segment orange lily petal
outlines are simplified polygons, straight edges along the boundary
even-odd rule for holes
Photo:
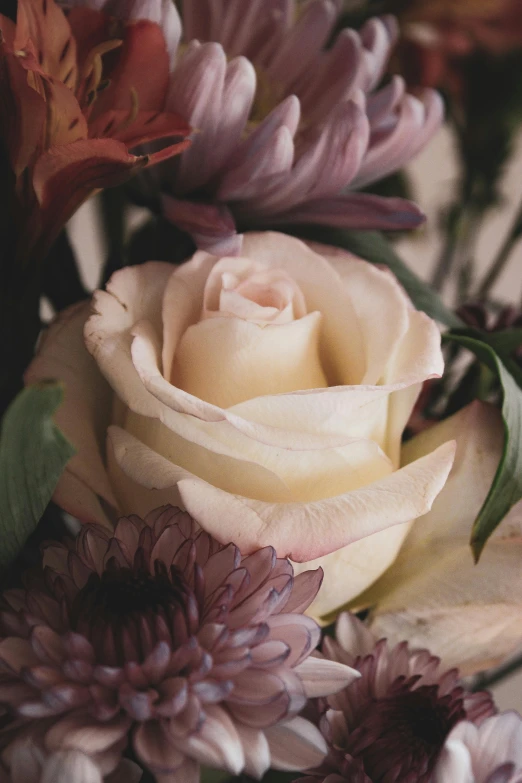
[[[130,155],[123,143],[112,139],[90,139],[77,141],[73,143],[50,149],[40,157],[34,168],[33,186],[40,205],[41,221],[41,232],[37,250],[38,254],[45,251],[56,237],[62,227],[81,204],[94,192],[102,188],[123,183],[137,171],[144,168],[149,162],[149,157]]]
[[[163,109],[169,82],[169,60],[165,40],[161,28],[156,24],[146,20],[132,21],[115,25],[111,18],[99,12],[83,13],[88,9],[73,9],[69,17],[71,25],[80,42],[81,57],[86,57],[87,44],[91,49],[103,42],[114,39],[123,39],[123,45],[118,49],[104,56],[104,65],[103,76],[110,80],[110,85],[97,98],[92,107],[90,118],[94,119],[109,110],[130,109],[132,105],[132,92],[136,93],[140,110],[157,111]],[[83,34],[80,28],[80,22],[91,25]],[[104,29],[99,26],[102,20],[105,25]],[[150,73],[154,73],[154,78],[150,78]],[[98,22],[93,14],[99,17]]]
[[[20,57],[6,51],[5,45],[0,45],[0,134],[9,156],[11,167],[16,177],[27,167],[41,149],[46,111],[45,103],[41,96],[28,85],[28,74]]]
[[[129,116],[129,112],[121,110],[105,112],[89,125],[89,136],[94,137],[105,137],[114,138],[125,143],[128,148],[132,148],[140,144],[162,138],[177,136],[186,137],[192,129],[179,114],[169,112],[139,111],[129,124],[125,123]]]
[[[76,45],[70,26],[62,10],[53,0],[18,0],[17,31],[16,46],[24,49],[28,38],[33,43],[39,65],[43,72],[62,82],[72,90],[75,89],[78,75]]]

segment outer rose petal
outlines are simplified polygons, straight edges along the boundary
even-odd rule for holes
[[[435,502],[432,511],[414,524],[396,561],[380,580],[357,600],[357,605],[374,605],[371,628],[377,636],[387,636],[393,642],[406,638],[413,646],[426,647],[442,658],[446,666],[457,666],[467,674],[494,664],[508,655],[520,641],[519,627],[522,616],[522,505],[515,506],[488,543],[478,565],[474,564],[469,545],[470,527],[484,500],[499,461],[503,436],[501,418],[497,410],[481,402],[475,402],[451,418],[412,439],[404,449],[406,460],[414,459],[443,442],[450,434],[457,439],[457,454],[454,467],[446,485]]]
[[[85,520],[109,523],[102,509],[99,498],[116,510],[116,503],[103,462],[105,447],[105,431],[110,422],[113,393],[99,372],[95,362],[85,349],[83,341],[83,327],[91,305],[87,302],[75,305],[64,312],[50,327],[44,338],[38,354],[25,375],[26,384],[45,378],[57,378],[65,383],[65,400],[55,416],[56,422],[77,449],[60,480],[56,493],[56,499],[67,511]]]
[[[228,493],[203,481],[171,463],[119,428],[111,428],[110,435],[115,460],[124,477],[139,485],[132,498],[136,513],[142,513],[144,504],[152,508],[160,502],[173,502],[169,498],[180,499],[184,506],[208,532],[224,543],[233,540],[244,554],[267,545],[273,546],[279,556],[303,562],[326,554],[395,524],[400,524],[427,512],[446,480],[454,458],[454,443],[447,443],[432,453],[377,482],[346,494],[309,503],[267,503]]]

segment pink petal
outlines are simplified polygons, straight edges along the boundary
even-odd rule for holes
[[[163,195],[162,200],[163,212],[166,218],[183,230],[191,234],[200,249],[218,256],[240,255],[242,242],[242,235],[237,234],[234,220],[228,208],[222,205],[204,204],[176,199],[167,195]]]
[[[301,717],[297,717],[290,721],[266,730],[265,733],[269,744],[271,756],[271,766],[276,769],[289,771],[296,770],[303,770],[318,766],[324,758],[327,749],[325,741],[319,730],[308,721]]]
[[[399,198],[386,198],[364,193],[350,193],[331,197],[309,201],[285,212],[272,216],[271,221],[277,223],[309,223],[364,230],[402,230],[410,228],[416,228],[425,222],[425,216],[415,203]]]

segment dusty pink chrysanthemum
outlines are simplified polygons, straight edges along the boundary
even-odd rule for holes
[[[46,549],[43,571],[22,589],[5,592],[0,620],[0,701],[11,711],[12,719],[0,732],[1,759],[8,767],[12,743],[27,735],[49,753],[75,749],[91,757],[107,775],[118,763],[129,741],[136,756],[163,783],[189,783],[199,780],[199,762],[237,774],[242,770],[259,777],[270,766],[300,770],[320,761],[326,749],[323,738],[313,725],[297,715],[310,697],[335,693],[358,674],[339,663],[308,657],[320,639],[318,625],[301,614],[317,593],[321,580],[321,572],[307,572],[294,579],[291,564],[266,547],[245,558],[234,545],[223,546],[201,531],[188,514],[167,506],[150,513],[144,521],[134,516],[120,519],[112,536],[103,528],[87,524],[70,546],[55,544]]]
[[[382,178],[405,164],[426,144],[440,124],[443,112],[440,97],[428,90],[419,99],[408,93],[400,76],[378,89],[398,32],[394,17],[373,18],[359,31],[344,29],[327,49],[341,10],[343,0],[247,0],[190,0],[183,4],[183,30],[179,33],[182,43],[171,79],[168,109],[180,112],[199,132],[193,137],[193,147],[173,166],[167,164],[152,178],[163,176],[165,214],[175,223],[192,234],[201,248],[231,252],[240,248],[240,239],[234,234],[235,220],[253,225],[293,222],[318,223],[353,228],[405,228],[417,226],[424,219],[416,206],[406,201],[350,192]]]
[[[128,760],[124,760],[119,764],[118,768],[108,775],[104,775],[102,769],[88,756],[77,750],[66,750],[47,755],[31,740],[14,743],[10,753],[10,767],[9,771],[0,770],[0,783],[138,783],[142,777],[142,770],[135,764]]]
[[[522,719],[516,712],[509,712],[489,717],[478,727],[468,721],[461,722],[453,729],[446,742],[434,772],[433,783],[522,783]]]
[[[440,660],[425,650],[410,650],[406,642],[390,649],[385,639],[377,641],[366,627],[353,615],[345,613],[338,618],[335,641],[326,637],[322,651],[329,660],[346,663],[358,670],[362,676],[342,691],[326,700],[327,707],[320,720],[320,726],[329,745],[329,753],[321,766],[309,773],[308,777],[300,779],[300,783],[344,783],[428,783],[447,736],[457,723],[464,720],[477,723],[495,712],[489,693],[467,693],[459,683],[459,670],[440,671]]]
[[[153,196],[162,187],[164,212],[171,221],[192,234],[200,248],[222,253],[240,252],[241,240],[235,229],[236,220],[251,227],[292,222],[316,223],[352,228],[412,228],[424,219],[418,208],[408,201],[353,192],[399,169],[424,147],[441,123],[443,112],[440,96],[428,89],[419,98],[407,93],[403,78],[395,77],[385,87],[379,88],[398,30],[394,17],[373,18],[358,32],[347,28],[328,46],[342,8],[342,0],[186,0],[183,4],[183,23],[173,4],[160,0],[130,0],[134,16],[144,15],[162,24],[171,59],[170,91],[166,107],[184,117],[196,129],[191,146],[178,162],[163,164],[150,174]],[[116,16],[127,14],[129,3],[122,0],[68,0],[69,4],[94,6]]]

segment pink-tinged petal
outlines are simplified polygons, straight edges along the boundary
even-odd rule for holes
[[[359,656],[363,658],[371,653],[375,646],[377,639],[363,622],[362,622],[353,614],[349,612],[343,612],[337,620],[335,637],[343,649],[355,658]]]
[[[116,520],[117,512],[114,506],[109,507],[101,502],[100,497],[92,488],[74,474],[70,469],[66,468],[59,480],[53,496],[54,502],[64,510],[82,522],[95,523],[111,528]]]
[[[305,7],[297,22],[287,36],[269,66],[268,75],[274,82],[284,85],[286,89],[292,86],[302,73],[306,71],[316,59],[319,52],[326,43],[336,21],[339,6],[332,0],[311,0]]]
[[[244,54],[252,60],[260,60],[254,56],[261,42],[267,44],[270,38],[278,40],[276,25],[283,26],[288,15],[285,6],[289,6],[288,0],[252,0],[247,5],[240,0],[231,0],[227,5],[226,14],[217,14],[214,18],[214,27],[213,32],[226,49],[230,57],[240,54]]]
[[[242,165],[232,167],[225,172],[220,183],[217,197],[224,201],[233,201],[239,199],[250,198],[263,190],[263,183],[268,183],[270,177],[290,171],[294,160],[294,144],[292,135],[289,129],[283,125],[274,133],[271,145],[262,147],[257,154],[253,154],[244,161]]]
[[[309,569],[295,577],[291,596],[284,607],[284,612],[295,613],[304,612],[316,596],[322,583],[323,573],[321,569],[309,570]]]
[[[499,783],[515,783],[522,769],[522,719],[514,711],[486,718],[478,727],[469,721],[461,721],[451,732],[443,749],[434,772],[434,783],[476,783],[487,783],[495,781]]]
[[[239,255],[241,251],[243,236],[237,233],[234,219],[227,207],[223,205],[205,204],[177,199],[164,194],[161,199],[164,216],[171,222],[192,235],[198,248],[217,256],[226,255]]]
[[[360,36],[364,47],[367,73],[363,86],[365,91],[369,91],[377,85],[383,76],[389,57],[391,49],[398,37],[399,27],[395,17],[388,15],[378,18],[372,18],[366,22],[361,30]]]
[[[172,111],[184,117],[197,132],[194,136],[191,148],[177,164],[175,186],[177,192],[193,191],[207,182],[210,176],[215,172],[214,145],[220,142],[219,136],[222,118],[222,104],[227,68],[226,56],[221,46],[216,43],[201,44],[192,42],[182,56],[172,76],[166,106],[167,110]]]
[[[111,419],[112,392],[85,348],[83,337],[83,329],[90,310],[89,303],[81,303],[65,311],[49,328],[43,338],[37,355],[25,374],[26,384],[49,378],[59,378],[65,385],[65,400],[55,416],[56,423],[77,449],[56,489],[56,499],[63,502],[68,511],[82,519],[107,523],[107,516],[100,503],[100,498],[115,509],[116,504],[104,465],[104,432]]]
[[[168,721],[148,721],[137,726],[133,736],[133,747],[140,761],[153,771],[165,774],[172,773],[180,769],[185,761],[185,754],[174,746],[168,731]]]
[[[119,717],[111,721],[103,722],[96,722],[86,714],[76,714],[72,713],[57,722],[46,732],[45,743],[49,750],[63,750],[68,749],[81,751],[89,755],[104,752],[123,738],[130,728],[131,722],[128,717]]]
[[[144,319],[149,321],[158,344],[162,333],[162,298],[168,280],[174,269],[172,265],[160,262],[150,262],[139,266],[124,269],[114,273],[105,290],[96,292],[93,298],[92,307],[93,313],[85,324],[85,344],[93,356],[102,374],[106,376],[114,392],[131,409],[137,408],[142,415],[155,417],[156,405],[143,390],[143,386],[133,365],[131,355],[132,327]]]
[[[443,748],[433,774],[433,783],[471,783],[475,783],[475,779],[472,768],[470,754],[464,745],[460,742],[448,739]]]
[[[306,695],[309,699],[332,695],[340,691],[361,676],[357,670],[338,662],[322,658],[309,656],[293,670],[302,678]]]
[[[318,766],[325,756],[327,749],[325,741],[318,729],[313,724],[301,717],[296,717],[290,721],[272,728],[267,729],[265,733],[269,744],[271,756],[271,766],[276,769],[289,771],[298,770],[303,770]]]
[[[263,731],[238,723],[236,729],[243,747],[245,756],[245,760],[244,773],[260,780],[264,774],[270,767],[270,749],[267,740]]]
[[[252,157],[268,153],[272,144],[272,139],[281,127],[286,127],[293,139],[299,126],[300,114],[300,105],[299,100],[295,95],[289,96],[270,112],[252,133],[239,145],[235,154],[228,163],[227,170],[241,166]]]
[[[272,223],[313,223],[351,229],[368,230],[401,230],[417,228],[425,222],[425,215],[415,203],[399,198],[387,198],[365,193],[347,193],[318,200],[309,201],[290,210],[271,217]]]
[[[266,545],[274,545],[279,556],[303,562],[314,559],[388,527],[408,521],[427,512],[447,478],[454,457],[454,444],[449,442],[432,453],[372,484],[342,495],[306,503],[269,503],[231,494],[188,474],[123,431],[112,428],[111,439],[117,464],[134,486],[133,497],[139,511],[143,512],[143,503],[149,504],[147,511],[179,493],[186,508],[208,532],[224,543],[233,539],[243,552],[249,552]],[[230,522],[235,519],[242,519],[240,528]]]
[[[68,783],[68,781],[78,781],[78,783],[103,783],[102,774],[97,764],[82,752],[72,750],[53,754],[44,762],[42,773],[42,783],[49,781],[53,781],[53,783]]]
[[[406,92],[406,84],[402,77],[395,75],[387,85],[369,97],[367,104],[367,114],[372,127],[378,127],[380,122],[386,122],[388,118],[398,107]]]
[[[369,136],[369,126],[366,116],[352,100],[335,108],[316,136],[305,143],[290,174],[276,178],[260,197],[256,201],[256,213],[270,215],[286,209],[291,205],[302,203],[310,199],[318,198],[339,190],[350,183],[357,173],[367,148]]]
[[[193,733],[183,740],[181,747],[183,752],[200,763],[215,768],[224,769],[234,775],[238,775],[244,767],[245,758],[242,744],[234,723],[227,712],[220,706],[208,704],[205,708],[205,718],[199,731]],[[179,744],[176,739],[175,744]]]
[[[319,67],[315,75],[310,80],[310,73],[305,74],[299,89],[300,98],[307,121],[311,125],[320,124],[324,117],[338,104],[349,99],[357,85],[358,74],[362,64],[362,55],[360,38],[354,30],[346,29],[340,32],[331,49],[323,53]]]
[[[247,552],[270,543],[276,548],[278,556],[289,557],[298,562],[307,562],[393,525],[408,521],[427,512],[445,483],[454,457],[454,443],[448,443],[431,454],[373,484],[343,495],[307,503],[272,504],[231,495],[196,479],[182,479],[177,487],[186,509],[201,522],[203,527],[220,540],[234,539],[243,552]],[[232,518],[242,518],[241,529],[232,531],[229,524]]]
[[[364,187],[377,179],[381,179],[385,176],[400,168],[416,154],[422,148],[438,129],[443,119],[443,106],[442,99],[437,93],[430,91],[424,96],[422,101],[408,94],[403,99],[395,127],[390,131],[385,129],[382,138],[374,141],[372,136],[369,149],[358,175],[351,184],[352,188]]]
[[[218,131],[212,145],[212,157],[209,163],[209,170],[213,172],[227,166],[229,160],[244,134],[248,118],[250,114],[256,89],[256,75],[255,70],[251,63],[244,57],[239,57],[228,63],[226,71],[223,90],[221,119]]]

